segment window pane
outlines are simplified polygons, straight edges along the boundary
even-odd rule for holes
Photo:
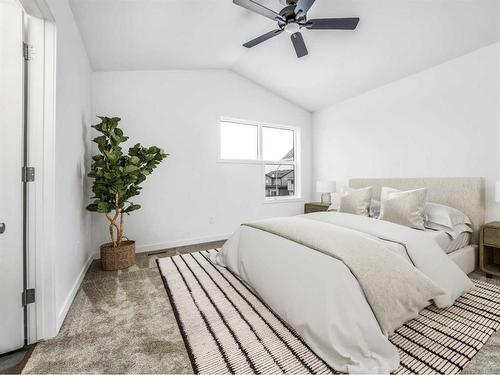
[[[263,149],[263,160],[272,161],[294,161],[294,131],[290,130],[267,127],[262,127]]]
[[[295,196],[295,173],[293,165],[266,165],[265,168],[265,190],[265,197],[290,196]]]
[[[240,124],[225,122],[220,122],[220,155],[221,159],[234,159],[257,160],[258,156],[257,141],[258,143],[258,127],[253,125]]]

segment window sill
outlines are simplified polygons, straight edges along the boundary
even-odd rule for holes
[[[265,204],[284,203],[303,203],[306,201],[302,198],[298,198],[297,197],[293,198],[275,198],[265,199],[263,203]]]

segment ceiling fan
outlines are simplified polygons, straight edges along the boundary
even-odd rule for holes
[[[308,55],[308,51],[303,38],[300,32],[301,27],[313,30],[329,30],[333,29],[350,30],[354,30],[359,22],[359,18],[335,18],[307,19],[307,13],[316,0],[279,0],[285,7],[278,13],[264,6],[253,0],[233,0],[233,3],[277,22],[278,28],[260,36],[242,45],[247,48],[251,48],[271,38],[281,34],[285,30],[290,36],[298,58]]]

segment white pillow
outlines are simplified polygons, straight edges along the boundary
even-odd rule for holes
[[[385,220],[417,229],[424,230],[424,213],[427,190],[425,188],[406,191],[401,191],[391,188],[383,187],[381,193],[381,202],[380,215],[379,219]]]
[[[456,239],[460,234],[465,233],[473,233],[473,231],[471,227],[467,224],[458,224],[454,226],[451,227],[445,226],[431,222],[425,222],[425,228],[445,232],[450,235],[451,238]]]
[[[340,197],[341,193],[332,193],[332,198],[331,196],[332,201],[330,207],[329,205],[328,211],[338,211],[340,204]]]
[[[447,227],[453,227],[459,224],[467,224],[471,225],[471,222],[467,215],[457,209],[445,205],[429,202],[425,206],[424,214],[426,222],[430,222],[436,224]]]
[[[340,195],[339,212],[349,213],[358,215],[367,216],[369,215],[369,208],[371,200],[372,194],[372,187],[366,187],[368,188],[354,189],[346,188]]]
[[[402,191],[394,188],[386,187],[382,187],[381,192],[380,200],[381,202],[386,201],[391,193],[400,192]]]

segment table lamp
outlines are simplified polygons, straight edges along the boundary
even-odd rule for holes
[[[322,194],[321,197],[321,203],[326,204],[331,204],[331,193],[335,191],[336,189],[336,182],[334,181],[317,181],[316,187],[316,191]]]

